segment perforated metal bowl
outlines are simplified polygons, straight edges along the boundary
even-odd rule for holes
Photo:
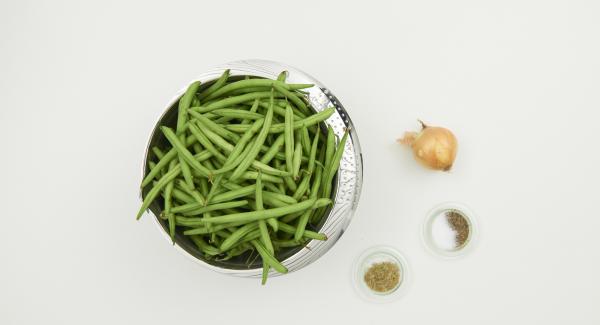
[[[328,241],[310,241],[306,246],[282,251],[277,257],[291,272],[298,270],[315,261],[331,248],[342,235],[349,224],[358,203],[362,184],[362,157],[357,134],[348,114],[342,105],[329,89],[308,74],[285,64],[263,60],[243,60],[220,65],[198,76],[194,81],[199,80],[204,86],[213,82],[228,68],[232,77],[254,76],[275,79],[281,71],[288,71],[287,82],[294,83],[310,83],[316,85],[306,90],[308,98],[315,111],[321,111],[329,107],[336,107],[336,112],[324,122],[332,127],[339,139],[347,127],[351,130],[337,175],[333,199],[334,203],[320,223],[312,226],[318,231],[327,235]],[[221,273],[237,276],[250,277],[260,277],[263,266],[259,260],[247,265],[247,255],[225,261],[206,260],[191,240],[181,233],[176,233],[175,247],[181,252],[204,266]],[[172,99],[151,132],[143,163],[143,177],[149,172],[148,161],[154,157],[150,149],[154,146],[167,147],[167,142],[158,127],[164,125],[174,126],[176,122],[178,101],[187,87],[183,87]],[[149,207],[160,230],[170,244],[171,240],[169,236],[167,223],[160,218],[161,206],[157,201]],[[141,190],[141,198],[145,197],[150,189]],[[271,275],[280,275],[273,271]]]

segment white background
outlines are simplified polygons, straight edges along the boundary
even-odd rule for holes
[[[143,324],[236,322],[242,324],[333,324],[337,323],[402,324],[598,324],[600,320],[600,251],[599,174],[600,66],[600,3],[596,1],[385,1],[381,2],[253,1],[126,2],[122,1],[0,1],[0,194],[2,222],[0,226],[0,324]],[[363,148],[365,175],[360,206],[347,233],[325,257],[299,272],[271,279],[265,288],[255,279],[230,278],[204,269],[177,252],[158,231],[148,214],[136,223],[141,164],[149,131],[172,95],[200,73],[217,64],[244,58],[262,58],[285,62],[310,73],[334,91],[352,115]],[[401,250],[409,261],[415,278],[406,295],[394,304],[376,305],[362,301],[354,292],[349,278],[351,263],[361,251],[375,244],[389,244]],[[478,247],[462,260],[445,261],[428,254],[420,242],[420,225],[428,209],[443,201],[460,201],[476,211],[482,232]],[[448,174],[426,171],[413,162],[409,151],[393,142],[405,130],[418,128],[417,118],[453,129],[461,144],[454,170]]]

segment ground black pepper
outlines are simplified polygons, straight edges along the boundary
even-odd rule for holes
[[[460,213],[456,211],[447,211],[446,216],[447,220],[451,228],[455,231],[456,235],[455,239],[456,241],[457,248],[461,248],[467,240],[469,236],[470,230],[470,226],[468,222],[464,216]]]

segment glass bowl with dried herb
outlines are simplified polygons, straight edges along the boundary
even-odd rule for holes
[[[451,202],[447,202],[434,207],[427,215],[423,225],[422,237],[424,243],[428,250],[438,256],[449,258],[453,258],[461,256],[468,252],[473,248],[478,229],[477,229],[474,215],[471,210],[462,204]]]
[[[353,267],[352,279],[356,290],[359,295],[365,299],[374,302],[389,302],[399,298],[406,289],[409,277],[409,272],[406,260],[399,252],[391,247],[385,246],[377,246],[368,249],[358,257]]]

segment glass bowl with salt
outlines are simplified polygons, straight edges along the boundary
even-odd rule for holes
[[[447,202],[436,206],[428,213],[423,224],[422,238],[425,245],[429,251],[438,256],[446,258],[455,258],[463,255],[473,249],[478,233],[478,229],[476,225],[475,216],[471,210],[463,204],[452,202]]]

